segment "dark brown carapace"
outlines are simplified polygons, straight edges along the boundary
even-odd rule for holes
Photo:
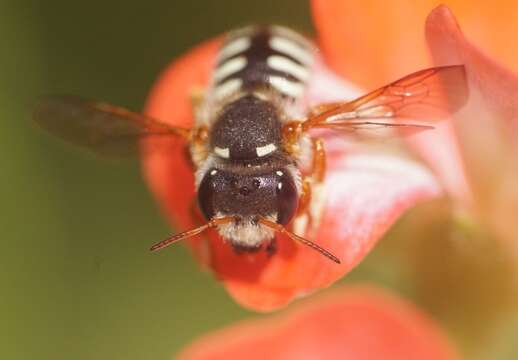
[[[393,128],[400,134],[412,133],[432,128],[434,123],[463,105],[468,95],[464,67],[460,65],[431,68],[414,73],[352,101],[326,103],[307,109],[304,102],[315,59],[315,46],[300,34],[279,26],[252,26],[229,33],[218,54],[211,82],[196,107],[196,120],[192,129],[176,128],[149,117],[107,104],[92,102],[73,97],[52,97],[44,99],[36,108],[34,119],[43,127],[67,140],[105,154],[124,151],[137,144],[139,139],[156,135],[183,138],[188,145],[194,167],[199,209],[208,222],[197,228],[173,236],[153,246],[150,250],[158,250],[178,241],[201,233],[209,228],[216,228],[222,238],[239,251],[257,251],[262,248],[274,250],[275,233],[283,233],[299,243],[309,246],[337,263],[339,259],[318,245],[318,238],[311,241],[300,236],[306,229],[292,227],[296,220],[305,217],[305,224],[316,226],[318,215],[312,211],[312,192],[323,183],[325,172],[325,153],[323,140],[309,136],[310,130],[319,128],[337,130],[356,137],[373,134],[379,129]]]

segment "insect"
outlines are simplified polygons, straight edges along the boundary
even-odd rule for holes
[[[312,129],[326,129],[360,138],[387,128],[404,135],[430,129],[434,123],[463,105],[468,95],[464,67],[460,65],[431,68],[413,73],[354,100],[320,104],[308,108],[304,101],[316,56],[316,47],[303,36],[287,28],[276,26],[250,26],[229,33],[220,48],[210,83],[195,109],[196,119],[192,128],[178,128],[141,114],[108,104],[67,96],[48,97],[42,100],[35,109],[34,118],[39,125],[66,140],[91,149],[100,154],[110,154],[138,144],[140,139],[158,136],[185,140],[193,166],[198,206],[206,222],[201,226],[172,236],[151,247],[154,252],[180,240],[200,234],[210,228],[215,228],[221,237],[238,252],[265,250],[275,253],[275,234],[280,233],[317,251],[336,263],[341,263],[337,257],[318,245],[318,239],[310,240],[298,235],[292,225],[304,216],[307,223],[316,223],[315,214],[310,211],[316,189],[322,185],[325,176],[326,156],[323,139],[311,136]]]

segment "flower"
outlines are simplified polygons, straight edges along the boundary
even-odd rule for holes
[[[445,6],[439,6],[428,16],[426,26],[426,35],[434,61],[439,64],[458,62],[465,64],[472,91],[472,97],[465,110],[456,117],[454,129],[462,145],[459,149],[465,162],[466,175],[473,190],[473,200],[472,211],[477,220],[489,228],[513,250],[515,256],[518,256],[514,223],[518,207],[518,193],[515,185],[518,181],[518,150],[516,143],[518,132],[518,76],[506,67],[486,55],[465,38],[452,12]]]
[[[455,121],[439,125],[438,130],[421,134],[410,140],[413,146],[439,177],[443,186],[463,207],[476,207],[482,194],[493,186],[481,185],[482,174],[495,171],[503,153],[512,154],[505,145],[503,149],[498,143],[508,144],[516,134],[517,102],[514,96],[518,85],[517,76],[511,72],[518,70],[518,48],[504,34],[517,33],[518,25],[513,20],[518,11],[518,4],[512,1],[480,2],[475,3],[458,0],[449,1],[449,5],[457,11],[468,33],[489,53],[495,56],[503,65],[490,58],[466,39],[448,7],[441,5],[429,14],[435,3],[431,1],[423,1],[410,4],[401,0],[392,1],[389,6],[382,2],[374,0],[364,1],[360,4],[349,1],[329,1],[313,0],[312,4],[314,17],[320,40],[326,59],[334,70],[361,86],[374,87],[405,74],[409,71],[431,66],[454,64],[465,64],[472,96],[466,110],[454,116]],[[495,146],[501,150],[487,157],[487,146]],[[427,44],[423,39],[422,24],[426,21]],[[487,162],[484,170],[481,162]]]
[[[518,155],[516,144],[518,105],[516,98],[518,91],[518,48],[512,35],[518,33],[518,25],[514,20],[518,12],[518,3],[513,1],[471,2],[459,0],[447,1],[453,11],[444,5],[438,6],[432,1],[409,2],[401,0],[386,2],[367,0],[360,3],[349,1],[325,1],[313,0],[313,12],[324,54],[333,69],[361,86],[374,87],[410,71],[425,67],[460,63],[465,65],[470,91],[470,100],[463,110],[454,115],[452,121],[442,124],[439,130],[417,135],[408,143],[428,164],[449,196],[447,206],[421,217],[414,236],[421,239],[409,256],[416,265],[413,271],[422,300],[446,321],[454,325],[460,339],[469,339],[470,345],[466,346],[470,358],[486,351],[492,355],[497,342],[502,347],[506,327],[510,327],[509,314],[517,311],[517,266],[518,246],[515,223],[518,210]],[[459,17],[458,23],[453,12]]]
[[[402,213],[417,202],[440,195],[441,189],[428,171],[420,165],[394,156],[365,153],[345,144],[329,151],[325,188],[327,193],[322,220],[313,239],[342,260],[340,266],[310,249],[302,246],[285,237],[281,236],[277,253],[270,257],[264,252],[249,254],[238,254],[214,232],[207,232],[207,236],[187,240],[198,261],[212,270],[236,301],[246,307],[260,311],[268,311],[276,309],[296,298],[332,284],[356,266]],[[150,95],[146,110],[149,115],[175,125],[188,127],[192,124],[193,118],[190,95],[194,88],[202,88],[208,81],[220,39],[215,39],[202,44],[171,64],[161,76]],[[196,219],[192,211],[195,200],[193,170],[185,155],[183,144],[172,144],[167,150],[156,150],[146,154],[144,160],[144,171],[151,189],[172,223],[180,229],[188,229],[196,226]],[[310,94],[318,101],[349,97],[354,90],[344,85],[321,63],[317,68]]]
[[[356,286],[337,290],[323,298],[315,299],[292,309],[287,313],[266,319],[245,321],[208,335],[196,340],[179,354],[177,358],[181,360],[236,359],[308,359],[423,359],[442,360],[459,358],[456,351],[438,326],[411,304],[391,294],[375,288],[363,286]]]
[[[310,249],[298,245],[286,238],[280,238],[278,253],[271,257],[264,252],[253,254],[237,254],[213,232],[209,233],[208,242],[203,238],[187,240],[199,262],[211,268],[233,297],[244,306],[261,311],[273,310],[286,304],[297,297],[329,285],[340,278],[358,264],[385,232],[404,211],[419,201],[436,196],[442,191],[428,171],[416,164],[394,156],[363,153],[352,147],[345,147],[330,151],[325,187],[328,194],[323,217],[315,237],[320,245],[326,248],[343,261],[339,266]],[[175,125],[190,126],[192,122],[192,111],[189,97],[191,89],[205,85],[212,67],[219,40],[212,40],[198,47],[172,64],[160,78],[150,96],[146,112],[152,116]],[[166,150],[153,151],[145,154],[144,171],[151,188],[171,222],[184,230],[196,226],[192,211],[195,195],[193,170],[185,155],[183,144],[173,144]],[[325,85],[327,89],[332,89],[330,96],[335,96],[340,83],[321,65],[317,73],[314,87]],[[322,97],[325,93],[317,91],[317,95]]]

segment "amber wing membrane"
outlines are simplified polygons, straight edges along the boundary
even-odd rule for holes
[[[118,157],[138,154],[139,139],[155,136],[170,136],[174,135],[189,138],[190,130],[172,127],[144,115],[132,112],[126,109],[103,103],[91,101],[72,96],[49,96],[40,100],[34,110],[33,118],[36,123],[46,130],[64,140],[89,149],[100,155]]]
[[[303,123],[303,129],[308,130],[312,128],[328,128],[346,131],[353,133],[365,130],[374,132],[384,128],[396,128],[401,133],[413,133],[432,128],[434,123],[445,118],[463,106],[467,100],[468,90],[464,66],[459,64],[451,66],[437,67],[415,72],[352,101],[318,106],[318,113]]]

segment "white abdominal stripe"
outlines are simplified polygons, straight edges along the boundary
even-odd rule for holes
[[[284,95],[290,97],[297,98],[303,95],[305,88],[303,84],[289,80],[287,78],[280,76],[269,76],[268,81],[271,86],[278,91]]]
[[[232,78],[216,86],[215,90],[214,88],[216,99],[221,100],[235,93],[241,89],[243,84],[243,83],[242,79],[236,78]]]
[[[292,60],[284,56],[277,55],[273,55],[267,58],[267,62],[268,66],[273,69],[282,72],[284,72],[302,81],[307,81],[309,77],[309,70],[305,67],[298,64]]]
[[[244,37],[239,37],[231,41],[224,45],[220,51],[217,59],[219,63],[236,55],[244,52],[250,48],[251,44],[251,38],[246,36],[242,36]]]
[[[226,61],[220,66],[216,70],[214,74],[214,81],[218,82],[240,71],[245,68],[247,64],[247,60],[245,56],[238,56],[240,57],[233,58]]]
[[[269,42],[270,47],[274,50],[282,54],[284,54],[293,58],[304,65],[308,66],[312,65],[313,61],[313,57],[310,51],[300,45],[296,42],[290,39],[283,37],[277,36],[273,36]]]
[[[232,34],[230,39],[223,45],[217,57],[217,66],[213,75],[214,90],[216,99],[222,100],[241,90],[253,91],[254,87],[264,85],[287,97],[298,98],[303,95],[306,83],[310,76],[310,68],[314,59],[309,43],[302,36],[291,30],[276,26],[266,29],[259,30],[251,28],[246,31],[239,31]]]

